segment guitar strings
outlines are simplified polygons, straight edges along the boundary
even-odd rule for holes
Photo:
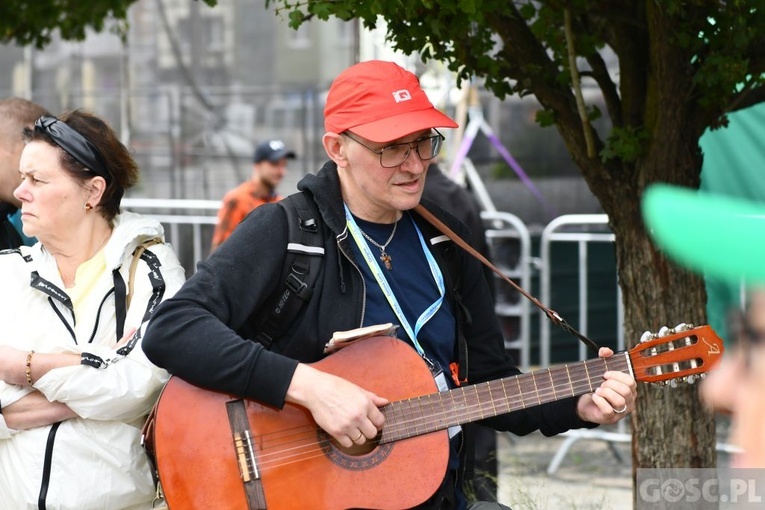
[[[317,429],[315,425],[296,428],[292,439],[283,443],[284,446],[290,443],[303,442],[300,445],[273,451],[259,455],[260,463],[260,469],[268,469],[282,464],[306,459],[305,454],[313,454],[308,458],[323,455],[322,448],[327,446],[327,443],[335,441],[330,438],[316,442]],[[433,421],[439,414],[451,416],[454,412],[447,410],[427,416],[422,415],[403,419],[396,419],[388,416],[388,426],[383,430],[384,434],[392,430],[405,433],[404,437],[408,437],[447,428],[442,426],[435,427],[431,430],[419,431],[415,425],[415,434],[412,434],[411,424],[428,420]],[[599,373],[592,370],[589,378],[581,379],[573,379],[569,377],[572,387],[576,386],[575,394],[583,394],[595,388],[592,384],[593,374],[596,378],[601,377],[604,371]],[[549,399],[553,400],[559,397],[560,392],[556,392],[554,388],[537,388],[533,391],[538,395],[538,401],[532,404],[537,405]],[[506,378],[502,380],[505,384],[518,377],[531,376],[535,378],[549,371],[545,371]],[[399,401],[394,404],[403,405],[420,400],[422,396],[412,399]],[[479,402],[468,406],[468,414],[474,412],[469,409],[484,405]],[[277,461],[274,465],[265,457],[276,456]],[[482,410],[476,416],[476,420],[485,416]],[[469,386],[465,388],[473,389],[477,386],[484,386],[487,382],[482,385]],[[378,444],[378,441],[371,441],[367,444]],[[495,414],[503,414],[503,410]],[[298,437],[301,432],[304,437]],[[518,396],[513,394],[509,398]],[[273,446],[282,446],[277,443]],[[284,435],[281,431],[278,435]],[[266,439],[262,435],[260,439]],[[546,378],[551,374],[547,373]],[[304,442],[308,438],[308,443]],[[586,384],[582,385],[583,380]],[[306,446],[309,450],[305,451]]]
[[[572,366],[566,365],[545,370],[523,374],[481,384],[465,386],[448,393],[454,396],[447,403],[453,409],[445,409],[443,401],[439,401],[442,410],[431,409],[432,413],[426,415],[423,407],[419,406],[419,415],[411,415],[411,409],[421,403],[423,399],[437,397],[438,393],[394,402],[383,407],[386,412],[386,424],[379,439],[375,439],[366,443],[366,448],[375,448],[380,444],[445,429],[452,424],[493,416],[563,398],[587,393],[602,385],[602,375],[607,370],[615,370],[629,373],[629,367],[621,368],[609,367],[603,357]],[[315,425],[305,425],[299,427],[261,435],[254,438],[254,443],[258,445],[256,464],[261,472],[294,463],[324,456],[324,451],[337,441],[329,436],[325,439],[317,439],[319,428]],[[515,393],[507,394],[507,390],[523,390],[524,385],[527,392],[533,392],[536,396],[533,402]],[[467,403],[465,391],[475,392],[478,401],[472,404]],[[504,391],[503,398],[492,397],[492,384]],[[567,392],[556,391],[555,387],[556,381],[572,388]],[[455,410],[473,419],[454,420]],[[464,399],[464,405],[454,406],[459,398]]]

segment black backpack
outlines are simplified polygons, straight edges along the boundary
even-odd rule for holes
[[[320,226],[320,215],[313,200],[308,198],[301,192],[289,196],[276,203],[283,208],[287,216],[288,226],[288,239],[287,252],[282,271],[282,284],[269,303],[271,310],[260,325],[254,339],[270,349],[272,344],[284,335],[306,303],[310,300],[324,255],[324,241],[323,230]]]

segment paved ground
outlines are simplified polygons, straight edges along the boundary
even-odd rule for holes
[[[631,442],[607,441],[592,438],[573,440],[566,436],[548,438],[536,433],[522,437],[500,434],[498,442],[500,466],[499,485],[499,501],[517,510],[632,510],[631,451]],[[572,441],[566,454],[552,475],[547,473],[548,468],[565,441]],[[622,434],[629,430],[612,426],[598,429],[613,439],[627,439]],[[722,466],[727,460],[726,455],[721,452],[718,459]],[[725,425],[718,426],[719,434],[723,437]]]
[[[631,454],[629,442],[608,442],[598,439],[583,439],[573,440],[565,436],[548,438],[536,433],[528,436],[520,437],[500,434],[499,439],[500,474],[499,479],[499,501],[517,510],[553,509],[558,510],[632,510]],[[569,448],[552,475],[547,473],[550,464],[567,440],[572,441]],[[617,434],[617,429],[609,429],[608,433]]]

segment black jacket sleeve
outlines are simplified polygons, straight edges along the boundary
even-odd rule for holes
[[[259,343],[243,338],[236,333],[255,311],[263,307],[278,285],[287,243],[286,215],[277,204],[266,204],[257,208],[236,228],[231,237],[218,248],[208,260],[199,264],[197,271],[174,296],[161,304],[149,325],[143,343],[143,350],[152,362],[187,381],[201,387],[259,401],[268,405],[281,407],[298,361],[267,350]]]

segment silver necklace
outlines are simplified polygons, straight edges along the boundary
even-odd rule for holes
[[[393,229],[389,237],[386,242],[382,245],[378,243],[367,234],[359,227],[359,230],[364,238],[375,246],[380,250],[380,259],[384,264],[387,270],[392,270],[392,258],[386,251],[387,246],[389,245],[395,235],[398,221],[395,221]]]

